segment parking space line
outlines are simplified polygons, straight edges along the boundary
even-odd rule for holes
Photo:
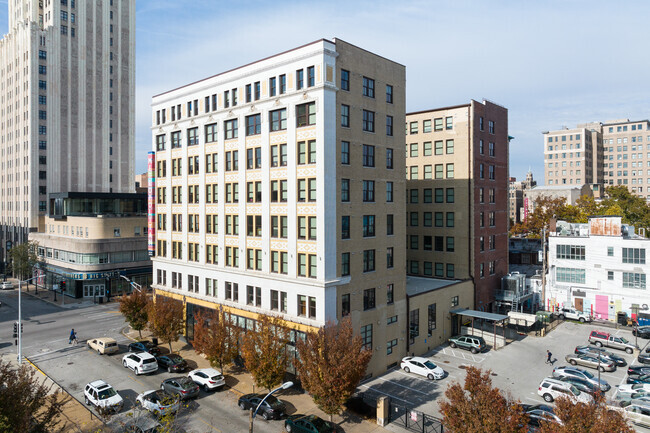
[[[200,421],[209,427],[221,433],[222,433],[222,430],[219,429],[203,419],[202,417],[198,416],[199,421]]]
[[[386,395],[392,398],[408,403],[409,405],[413,405],[414,403],[408,400],[395,396],[392,395],[388,393],[372,388],[366,385],[358,385],[361,387],[371,390],[371,391]]]
[[[414,377],[410,374],[404,373],[406,372],[399,371],[400,374],[416,380],[429,383],[433,383],[434,382],[428,380],[422,379],[418,377]],[[410,387],[405,385],[400,384],[395,382],[394,384],[411,390],[420,393],[424,395],[428,395],[428,393]],[[384,381],[391,382],[393,382],[392,381],[384,379],[380,377],[376,378]]]

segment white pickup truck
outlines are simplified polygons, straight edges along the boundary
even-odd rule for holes
[[[563,319],[568,319],[577,320],[581,322],[590,322],[593,320],[589,314],[577,310],[573,308],[560,308],[557,313],[560,319],[565,320]]]

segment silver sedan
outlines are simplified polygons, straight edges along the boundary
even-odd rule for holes
[[[616,364],[612,361],[601,356],[599,361],[599,355],[593,354],[570,354],[565,357],[566,361],[573,365],[580,365],[596,369],[600,369],[601,372],[610,371],[616,371]]]

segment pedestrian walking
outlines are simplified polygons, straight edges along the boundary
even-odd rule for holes
[[[547,358],[546,362],[548,365],[548,363],[552,364],[552,354],[548,349],[547,351]]]
[[[69,340],[69,344],[71,344],[73,340],[77,339],[76,338],[76,334],[74,330],[74,328],[72,328],[70,333]]]

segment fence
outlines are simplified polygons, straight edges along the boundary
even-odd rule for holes
[[[440,419],[406,407],[394,404],[391,400],[389,412],[389,421],[401,426],[410,431],[418,433],[444,433],[444,428]]]

